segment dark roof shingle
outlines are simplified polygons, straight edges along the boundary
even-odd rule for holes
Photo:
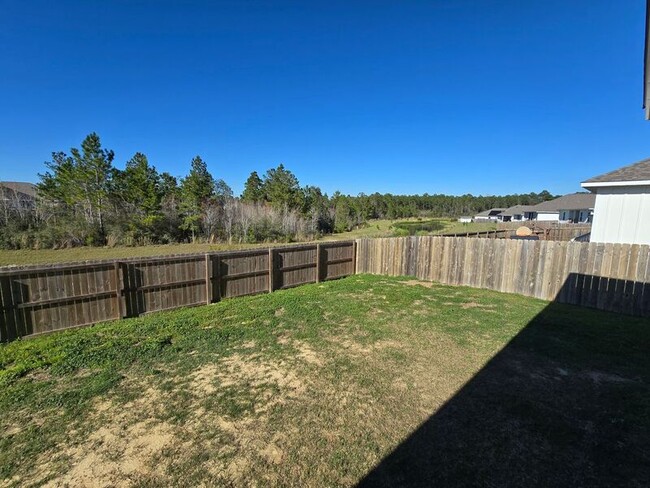
[[[500,215],[505,216],[511,216],[523,214],[525,212],[530,212],[534,211],[534,205],[516,205],[511,207],[510,207],[503,211]]]
[[[650,158],[638,162],[618,169],[589,179],[583,182],[583,184],[594,183],[625,182],[646,181],[650,180]]]
[[[533,207],[532,211],[539,212],[558,212],[561,210],[569,210],[590,209],[594,208],[596,195],[592,193],[573,193],[548,201],[543,202]]]
[[[476,214],[476,217],[485,216],[495,216],[501,212],[505,210],[506,209],[500,208],[493,208],[486,210]]]

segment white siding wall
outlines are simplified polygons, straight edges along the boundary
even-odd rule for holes
[[[596,199],[591,236],[591,242],[641,244],[650,244],[650,186],[642,187],[621,187],[597,188]]]
[[[539,212],[538,211],[536,220],[539,221],[559,221],[559,212],[555,213],[547,213]]]

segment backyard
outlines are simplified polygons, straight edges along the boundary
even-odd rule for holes
[[[490,291],[378,276],[360,275],[262,295],[226,300],[212,305],[160,313],[0,345],[0,486],[354,486],[428,486],[433,485],[530,486],[643,486],[650,483],[650,333],[649,321]]]

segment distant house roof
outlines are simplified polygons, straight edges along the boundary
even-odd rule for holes
[[[530,212],[534,211],[534,206],[530,205],[515,205],[504,210],[500,215],[505,216],[523,215],[526,212]]]
[[[619,186],[642,185],[646,185],[650,184],[650,158],[592,178],[582,182],[582,186],[586,188],[605,186]]]
[[[23,199],[27,198],[32,199],[36,199],[37,188],[34,184],[27,182],[12,182],[2,181],[0,184],[0,189],[3,194],[10,192],[16,194]]]
[[[495,216],[504,211],[506,209],[500,208],[492,208],[476,214],[476,217],[484,217]]]
[[[543,202],[532,207],[532,211],[546,213],[558,213],[563,210],[593,209],[595,204],[595,194],[591,193],[573,193],[548,201]]]

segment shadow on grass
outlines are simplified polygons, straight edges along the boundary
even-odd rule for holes
[[[650,319],[634,318],[552,302],[497,354],[471,380],[358,483],[360,487],[426,486],[650,486]],[[601,281],[574,276],[568,279],[558,297],[574,293],[578,283]],[[642,303],[643,297],[631,297],[633,303]],[[630,289],[648,289],[642,283]]]

